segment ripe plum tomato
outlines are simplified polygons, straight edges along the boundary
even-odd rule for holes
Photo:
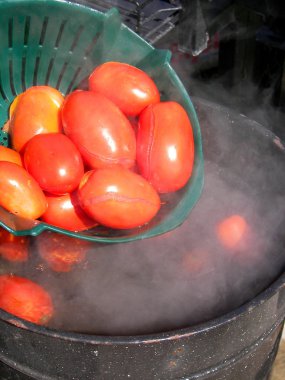
[[[135,134],[127,117],[121,112],[117,106],[104,96],[90,91],[77,90],[67,96],[62,109],[62,118],[64,131],[71,139],[75,143],[87,165],[92,168],[100,168],[113,166],[119,164],[127,168],[131,167],[135,164],[136,148]]]
[[[36,283],[26,278],[14,275],[4,274],[6,275],[0,275],[0,308],[18,317],[37,324],[42,325],[46,324],[52,316],[54,311],[52,300],[48,292]]]
[[[150,76],[145,72],[129,64],[118,62],[106,62],[96,68],[89,77],[89,89],[95,91],[104,95],[111,100],[127,115],[138,115],[147,105],[159,102],[160,96],[157,86]]]
[[[28,89],[17,97],[12,104],[10,108],[10,119],[8,125],[9,132],[11,136],[12,148],[17,151],[21,152],[29,139],[35,135],[42,133],[51,133],[60,132],[61,128],[59,111],[64,99],[63,95],[57,90],[49,86],[35,86]]]
[[[31,138],[26,145],[24,153],[24,165],[27,170],[36,180],[42,189],[47,192],[59,195],[71,192],[77,188],[84,173],[84,165],[80,153],[72,141],[68,137],[63,134],[57,133],[51,133],[47,134],[40,134]]]
[[[26,236],[16,236],[10,233],[6,230],[0,227],[0,255],[2,258],[11,262],[24,262],[28,260],[28,251],[29,241]]]
[[[77,196],[77,192],[74,192],[59,196],[46,195],[48,206],[46,212],[42,215],[41,219],[45,222],[52,225],[68,230],[73,231],[81,231],[89,229],[96,226],[98,223],[88,216],[82,209],[79,204],[79,201]]]
[[[47,207],[47,203],[46,198],[42,190],[34,178],[22,167],[14,163],[2,161],[0,161],[0,205],[12,213],[21,217],[29,219],[37,219],[44,213]]]
[[[137,162],[140,173],[152,184],[159,193],[164,193],[177,191],[186,184],[191,175],[194,161],[194,143],[192,127],[190,121],[186,112],[182,106],[175,102],[170,101],[168,102],[163,102],[148,106],[141,114],[139,120],[139,126],[137,136]]]
[[[14,150],[1,145],[0,146],[0,161],[7,161],[15,163],[23,167],[21,155],[17,152]]]
[[[141,176],[125,168],[118,167],[116,168],[110,168],[94,170],[85,173],[78,190],[79,199],[82,207],[87,213],[101,224],[116,229],[128,229],[140,226],[150,221],[156,214],[160,207],[160,199],[157,193],[151,185]]]
[[[89,242],[52,232],[53,233],[43,234],[37,236],[36,241],[37,248],[40,256],[48,265],[53,271],[58,272],[69,272],[73,269],[76,264],[78,264],[84,260],[88,249],[90,246]]]

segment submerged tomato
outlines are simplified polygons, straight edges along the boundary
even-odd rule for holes
[[[147,105],[159,102],[160,96],[158,89],[155,83],[147,73],[133,66],[125,63],[117,62],[106,62],[95,69],[89,77],[89,86],[90,90],[95,91],[104,95],[111,100],[127,115],[138,115]]]
[[[21,217],[31,219],[37,219],[44,213],[47,207],[47,202],[44,194],[37,182],[24,168],[14,163],[2,161],[0,161],[0,205],[12,213]]]
[[[134,166],[136,151],[136,146],[135,135],[131,125],[126,117],[115,104],[102,95],[89,91],[84,91],[78,90],[67,96],[62,109],[62,118],[64,131],[71,139],[77,147],[86,163],[92,168],[99,168],[117,165],[118,164],[128,168]]]
[[[0,227],[0,256],[6,260],[13,262],[22,262],[27,261],[28,257],[28,249],[29,241],[26,236],[16,236],[10,233],[6,230]]]
[[[77,188],[84,173],[84,165],[80,154],[78,150],[71,140],[65,135],[58,133],[51,133],[37,135],[30,139],[26,146],[24,154],[24,164],[27,170],[36,180],[42,189],[50,193],[59,195],[71,192]]]
[[[41,325],[45,324],[49,321],[53,314],[53,306],[51,298],[45,289],[36,283],[26,278],[13,275],[0,275],[0,308],[16,316],[31,322]]]
[[[248,232],[248,225],[245,219],[240,215],[233,215],[227,218],[226,218],[218,224],[217,229],[217,235],[220,241],[224,246],[226,248],[233,249],[237,247],[245,238]]]
[[[48,265],[51,269],[57,272],[68,272],[72,270],[76,264],[78,264],[84,260],[87,251],[90,246],[89,242],[78,239],[73,238],[55,233],[51,233],[47,234],[41,234],[36,238],[36,242],[39,253],[42,258]]]
[[[14,150],[1,145],[0,146],[0,161],[6,161],[15,163],[21,166],[23,166],[22,163],[21,155],[17,152]]]
[[[85,174],[80,184],[78,192],[80,203],[82,207],[87,213],[101,224],[111,228],[128,229],[140,226],[150,221],[156,214],[160,207],[160,199],[157,193],[151,185],[141,176],[129,170],[117,167],[119,168],[110,168],[90,171]]]
[[[137,137],[137,161],[140,172],[156,189],[159,193],[164,193],[176,191],[183,187],[187,182],[191,175],[194,161],[194,144],[192,128],[190,121],[186,112],[182,106],[175,102],[162,102],[157,104],[148,106],[142,113],[139,120],[139,127]]]
[[[207,269],[207,265],[209,264],[209,254],[206,250],[202,249],[198,249],[196,248],[184,254],[181,264],[182,264],[182,270],[188,273],[200,275],[205,269]]]
[[[12,104],[10,111],[9,132],[11,136],[12,146],[16,151],[22,151],[27,141],[35,135],[45,133],[53,133],[62,131],[60,122],[59,111],[64,99],[62,94],[57,90],[49,86],[35,86],[30,88],[16,98]]]
[[[89,229],[97,225],[96,221],[86,215],[86,214],[79,205],[79,201],[77,195],[77,191],[72,193],[59,196],[46,195],[48,206],[46,212],[42,215],[41,219],[48,224],[72,231],[81,231]]]

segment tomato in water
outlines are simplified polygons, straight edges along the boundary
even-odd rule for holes
[[[34,178],[22,167],[14,163],[2,161],[0,161],[0,206],[1,206],[12,213],[21,217],[29,219],[37,219],[44,213],[47,207],[47,202],[44,193]]]
[[[117,106],[104,96],[90,91],[77,90],[66,97],[62,110],[62,119],[64,131],[76,145],[87,165],[91,168],[100,168],[113,166],[118,164],[130,169],[135,163],[136,151],[136,141],[134,131],[128,119],[120,110]]]
[[[89,77],[89,89],[95,91],[104,95],[111,100],[127,115],[138,115],[147,105],[156,103],[160,101],[160,96],[158,88],[152,78],[145,72],[129,64],[118,62],[106,62],[96,68]]]
[[[77,188],[84,173],[84,165],[80,153],[72,141],[68,137],[63,134],[57,133],[51,133],[47,134],[40,134],[32,137],[26,145],[24,153],[24,165],[27,170],[36,180],[43,190],[50,193],[59,195],[71,192]]]
[[[0,275],[0,308],[18,317],[37,324],[42,325],[46,324],[51,318],[54,312],[52,300],[50,296],[46,290],[36,283],[26,278],[14,275],[6,274],[4,275]]]
[[[12,148],[21,153],[28,140],[32,138],[35,135],[45,133],[56,133],[61,131],[61,124],[59,111],[64,99],[63,95],[57,90],[49,86],[35,86],[28,89],[17,97],[12,104],[10,108],[10,119],[8,125],[8,129],[11,136]]]
[[[117,167],[90,171],[85,174],[81,182],[78,190],[79,200],[82,208],[100,224],[117,229],[129,229],[143,225],[151,220],[156,214],[160,207],[160,199],[157,193],[151,185],[141,176],[127,169]]]
[[[186,273],[193,275],[196,274],[196,275],[200,275],[205,272],[209,263],[209,252],[203,249],[199,249],[195,248],[184,254],[181,264],[182,264],[182,270]]]
[[[71,231],[81,231],[89,229],[96,226],[98,223],[94,219],[89,217],[82,209],[79,204],[78,196],[77,195],[77,191],[59,196],[55,196],[46,194],[48,205],[46,212],[42,215],[41,219],[45,222],[52,225]]]
[[[51,233],[42,234],[36,237],[36,242],[39,254],[41,257],[47,264],[49,268],[56,272],[70,272],[75,266],[84,261],[86,256],[86,252],[90,249],[90,243],[79,239],[72,238],[68,236],[55,233],[51,232]]]
[[[139,120],[139,125],[137,137],[137,162],[140,173],[152,184],[159,193],[164,193],[177,191],[185,185],[191,176],[194,160],[194,141],[192,127],[191,123],[186,112],[182,106],[176,102],[168,101],[170,102],[163,102],[148,106],[141,114]]]
[[[224,247],[229,249],[233,249],[240,245],[245,238],[248,232],[249,227],[245,219],[241,215],[235,214],[237,215],[232,215],[226,218],[218,224],[217,229],[217,235],[220,241]]]
[[[23,167],[21,155],[16,151],[10,148],[0,145],[0,161],[6,161],[15,163]]]
[[[28,253],[29,241],[28,237],[24,236],[16,236],[12,234],[3,228],[0,228],[0,256],[4,259],[11,262],[24,262],[28,260]]]

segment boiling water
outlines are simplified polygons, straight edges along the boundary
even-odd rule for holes
[[[201,198],[185,222],[178,228],[158,237],[124,244],[99,244],[76,241],[86,252],[85,260],[68,273],[58,273],[51,270],[39,255],[39,238],[33,238],[31,246],[31,258],[27,264],[13,269],[17,273],[31,278],[45,286],[52,296],[55,304],[55,315],[49,327],[62,330],[112,335],[126,335],[159,332],[198,324],[232,310],[246,302],[263,290],[284,270],[285,262],[284,245],[285,181],[281,175],[285,165],[284,148],[280,140],[256,123],[238,114],[233,114],[227,109],[196,99],[196,105],[201,125],[205,160],[205,184]]]

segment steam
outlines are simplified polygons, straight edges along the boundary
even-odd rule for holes
[[[276,126],[270,121],[279,119],[270,103],[272,93],[270,88],[264,93],[262,99],[256,97],[258,87],[252,83],[240,84],[230,90],[224,86],[222,80],[202,81],[194,75],[193,66],[188,56],[173,55],[174,67],[193,99],[201,125],[205,163],[205,184],[202,195],[189,217],[179,228],[157,237],[130,243],[109,245],[91,243],[85,246],[86,256],[85,262],[78,264],[68,273],[55,272],[44,262],[39,254],[38,237],[32,238],[30,261],[24,266],[12,266],[10,270],[41,283],[51,294],[55,304],[56,313],[50,326],[56,329],[110,335],[123,335],[153,333],[191,326],[204,322],[233,310],[251,299],[272,283],[285,268],[285,256],[283,252],[285,207],[284,148],[281,142],[260,126],[259,122],[275,132]],[[246,232],[233,248],[226,247],[217,235],[217,225],[233,215],[240,215],[247,223]],[[244,102],[243,94],[247,95]]]
[[[285,268],[285,257],[282,251],[283,241],[285,203],[284,198],[284,180],[280,174],[284,169],[284,148],[281,141],[256,122],[260,121],[272,130],[276,128],[270,122],[270,115],[275,113],[269,101],[271,94],[269,89],[260,104],[253,101],[253,106],[248,105],[239,98],[240,91],[229,92],[223,85],[214,82],[202,83],[188,76],[189,72],[182,72],[188,65],[181,59],[181,66],[176,68],[189,92],[197,109],[202,131],[205,161],[205,186],[201,198],[187,220],[177,229],[161,236],[133,243],[113,245],[92,245],[84,269],[78,269],[63,277],[65,285],[61,290],[61,297],[59,317],[54,322],[55,328],[111,335],[125,335],[157,332],[196,325],[229,312],[250,300],[272,283]],[[232,248],[225,247],[217,236],[217,226],[224,220],[236,214],[243,217],[248,227],[240,242]],[[243,90],[254,99],[258,88],[250,83]],[[212,103],[213,99],[226,107]],[[60,285],[53,290],[57,295]],[[239,115],[243,110],[248,116]],[[256,120],[250,120],[249,115]]]
[[[282,250],[285,212],[284,191],[284,179],[280,176],[284,163],[284,149],[269,132],[265,132],[259,124],[226,108],[214,105],[207,101],[195,100],[203,135],[205,162],[205,184],[202,196],[186,221],[178,228],[158,237],[130,243],[110,245],[93,244],[88,248],[87,261],[69,273],[57,274],[47,269],[34,274],[39,281],[45,281],[55,300],[57,313],[52,326],[57,329],[109,335],[123,335],[153,333],[184,327],[194,326],[233,310],[253,298],[270,284],[285,269],[285,258]],[[217,226],[233,215],[240,215],[247,223],[246,232],[233,247],[227,247],[217,234]]]

